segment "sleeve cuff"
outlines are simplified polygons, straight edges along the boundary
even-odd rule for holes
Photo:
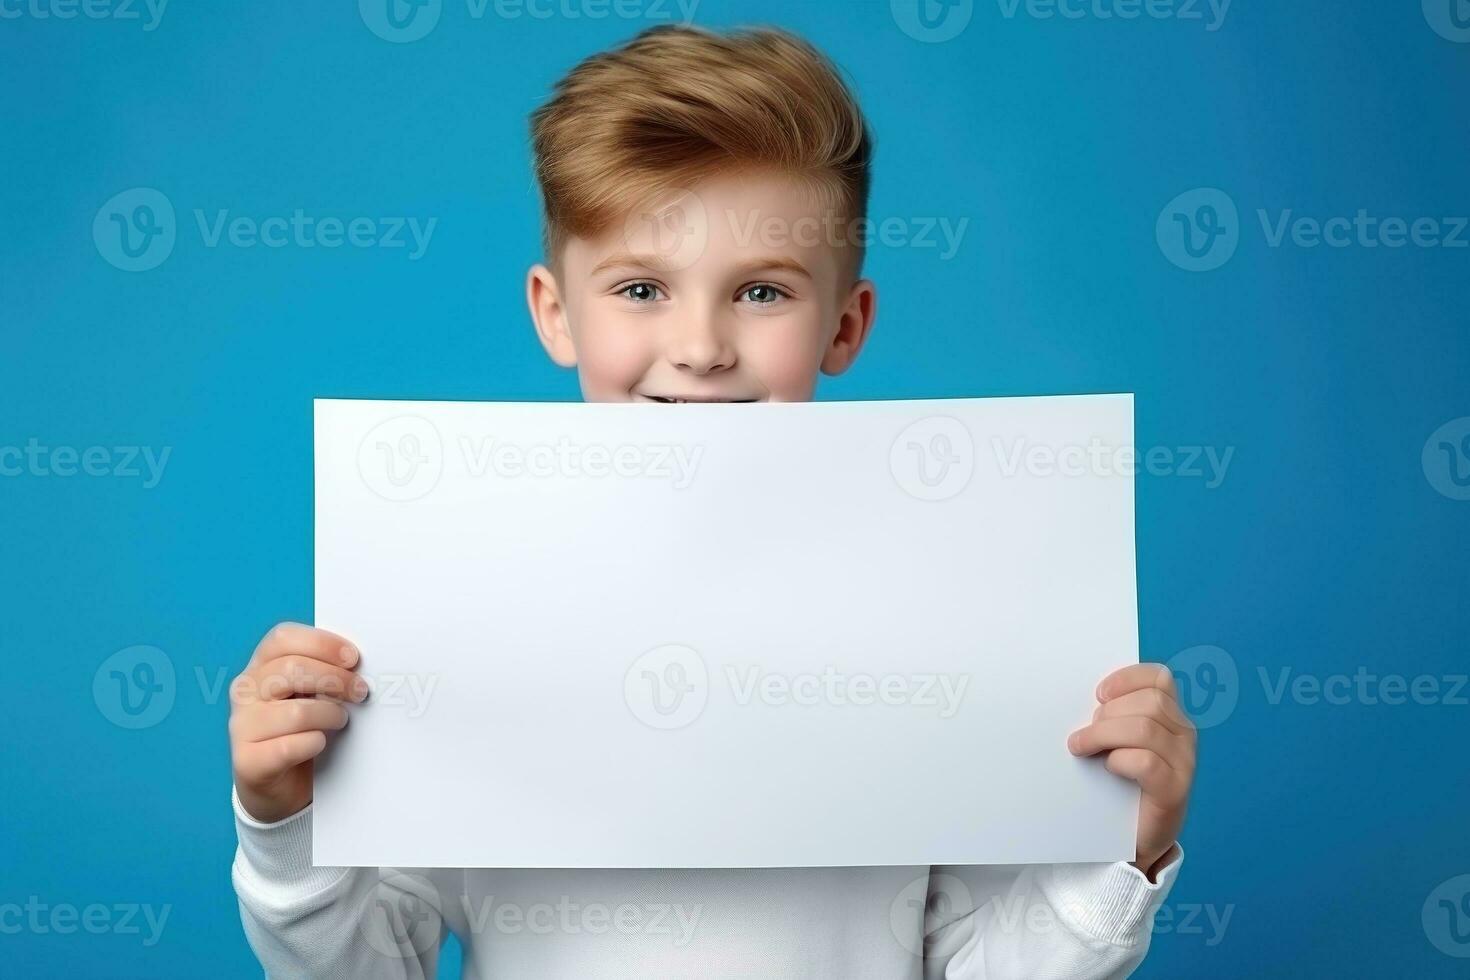
[[[1044,887],[1052,904],[1080,935],[1117,946],[1135,946],[1146,942],[1151,932],[1153,916],[1171,889],[1183,860],[1183,849],[1176,844],[1172,859],[1157,872],[1157,882],[1150,882],[1145,874],[1128,863],[1056,865],[1050,867]]]
[[[245,810],[232,786],[232,801],[239,844],[235,863],[237,875],[259,890],[271,894],[311,894],[331,886],[348,872],[345,868],[315,867],[312,862],[312,808],[310,804],[298,813],[274,823],[260,822]]]

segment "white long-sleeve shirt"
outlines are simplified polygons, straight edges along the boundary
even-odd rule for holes
[[[713,870],[537,870],[337,868],[311,866],[311,807],[278,823],[264,824],[251,818],[234,798],[239,843],[232,874],[247,938],[270,978],[381,980],[435,977],[440,941],[451,930],[462,942],[464,978],[643,980],[647,978],[778,978],[1006,980],[1096,980],[1129,976],[1147,952],[1154,914],[1171,887],[1183,856],[1177,852],[1153,883],[1129,864],[950,867],[886,867]]]

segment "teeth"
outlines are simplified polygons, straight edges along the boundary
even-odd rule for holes
[[[747,403],[759,400],[754,398],[744,399],[719,398],[715,399],[689,399],[667,396],[644,396],[655,402],[667,404],[687,404],[692,403],[713,404]]]

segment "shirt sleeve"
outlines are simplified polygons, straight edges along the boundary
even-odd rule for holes
[[[1176,845],[1172,856],[1153,881],[1127,863],[965,867],[935,867],[931,873],[925,925],[925,980],[1111,980],[1129,977],[1148,952],[1155,913],[1168,894],[1182,864],[1183,851]]]
[[[439,949],[445,931],[439,890],[427,874],[398,869],[313,867],[311,858],[312,806],[277,823],[262,823],[249,816],[234,793],[233,801],[238,843],[231,874],[247,939],[268,977],[332,980],[424,980],[435,976]]]

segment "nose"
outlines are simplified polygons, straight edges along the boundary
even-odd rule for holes
[[[736,354],[726,331],[714,315],[695,315],[675,325],[667,349],[667,358],[677,368],[701,376],[727,370],[736,364]]]

